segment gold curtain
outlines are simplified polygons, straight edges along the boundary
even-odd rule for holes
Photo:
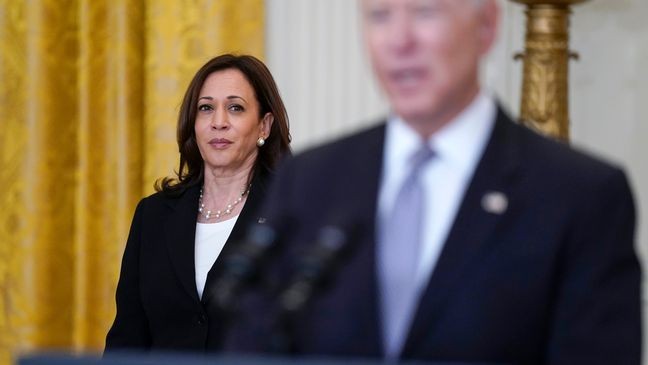
[[[230,52],[263,55],[264,0],[36,0],[30,1],[0,0],[0,365],[9,364],[14,353],[42,349],[101,350],[106,332],[114,315],[114,294],[122,252],[135,204],[143,196],[151,193],[154,180],[172,173],[178,160],[175,138],[175,123],[183,92],[193,74],[206,60],[220,53]]]

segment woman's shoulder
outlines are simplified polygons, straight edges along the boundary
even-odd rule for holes
[[[199,194],[199,186],[191,186],[180,189],[172,190],[161,190],[151,194],[141,199],[138,205],[147,210],[157,210],[164,207],[170,207],[172,208],[182,201],[188,199],[192,199],[195,194],[196,199]]]

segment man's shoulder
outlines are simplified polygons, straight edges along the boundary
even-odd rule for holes
[[[295,164],[312,166],[315,165],[335,163],[337,165],[365,159],[368,157],[374,157],[381,158],[385,131],[385,123],[381,122],[371,126],[342,137],[308,149],[294,156],[291,162]]]
[[[571,180],[577,183],[590,183],[600,179],[605,180],[613,176],[626,176],[622,168],[609,160],[579,146],[572,145],[546,137],[527,127],[511,121],[510,125],[518,145],[520,163],[527,168],[533,169],[549,178],[557,180]]]

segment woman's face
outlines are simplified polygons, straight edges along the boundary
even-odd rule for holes
[[[198,100],[196,118],[194,126],[197,143],[206,168],[213,171],[225,173],[234,173],[253,166],[258,153],[256,143],[259,137],[267,138],[273,121],[273,116],[269,112],[260,119],[259,114],[259,105],[254,90],[239,69],[227,69],[210,74],[205,81],[200,91]]]

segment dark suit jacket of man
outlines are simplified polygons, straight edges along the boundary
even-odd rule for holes
[[[538,364],[639,364],[641,344],[640,292],[640,268],[634,249],[634,204],[628,184],[622,171],[541,136],[512,122],[500,109],[490,139],[468,187],[439,259],[421,298],[403,350],[402,359]],[[302,154],[288,161],[280,170],[268,196],[266,214],[273,220],[288,218],[292,232],[284,238],[285,255],[270,272],[284,282],[300,251],[313,242],[320,228],[326,224],[359,224],[359,233],[353,238],[354,252],[340,268],[328,287],[317,294],[306,310],[294,319],[294,349],[298,354],[364,357],[382,357],[379,293],[376,276],[375,223],[385,128],[381,125]],[[267,351],[272,337],[273,313],[268,309],[274,299],[261,295],[250,295],[246,301],[245,315],[228,338],[227,347],[234,351]],[[484,209],[483,198],[491,192],[504,193],[508,199],[506,211],[501,214]]]
[[[156,193],[140,201],[135,212],[124,254],[116,295],[117,315],[106,339],[106,351],[121,350],[177,350],[207,351],[219,349],[225,325],[224,319],[209,303],[205,294],[202,300],[198,296],[195,278],[194,246],[200,186],[189,187],[179,197],[169,197],[162,193]],[[246,229],[257,220],[257,209],[264,197],[269,173],[257,173],[253,179],[249,195],[223,250],[209,272],[204,291],[217,280],[219,263],[244,237]]]

